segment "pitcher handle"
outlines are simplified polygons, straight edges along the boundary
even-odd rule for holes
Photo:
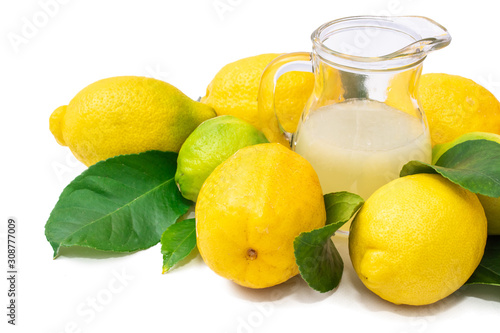
[[[292,133],[287,132],[281,125],[275,109],[275,94],[276,84],[280,76],[288,72],[293,71],[313,72],[313,68],[311,58],[311,54],[306,52],[295,52],[279,56],[269,63],[262,74],[259,88],[258,99],[258,113],[261,126],[261,130],[270,142],[278,142],[282,144],[291,146]]]

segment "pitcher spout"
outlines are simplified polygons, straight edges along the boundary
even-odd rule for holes
[[[401,16],[391,18],[394,23],[405,27],[406,31],[412,30],[413,34],[413,38],[418,38],[418,40],[391,54],[387,55],[389,57],[400,57],[411,56],[424,53],[425,54],[445,47],[451,43],[451,36],[447,30],[447,29],[438,23],[426,17],[418,16]]]

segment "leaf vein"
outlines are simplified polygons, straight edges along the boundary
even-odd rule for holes
[[[181,246],[187,239],[191,237],[191,235],[196,231],[194,230],[193,230],[183,239],[182,240],[173,251],[170,251],[171,253],[167,262],[167,263],[170,268],[170,264],[172,257],[173,259],[173,254],[176,253]]]
[[[128,207],[134,203],[138,200],[143,198],[149,194],[152,193],[162,187],[167,185],[173,181],[175,179],[171,178],[148,191],[137,197],[128,203],[105,215],[91,222],[84,225],[76,230],[70,235],[62,240],[61,244],[65,241],[70,237],[84,229],[107,218],[112,215],[119,211]]]

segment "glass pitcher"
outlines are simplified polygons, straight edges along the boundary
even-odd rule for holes
[[[358,194],[366,200],[377,188],[398,177],[402,166],[412,159],[431,163],[431,142],[426,118],[416,98],[416,91],[424,60],[429,52],[442,48],[450,43],[451,37],[444,27],[425,17],[410,16],[390,17],[361,16],[338,19],[320,26],[312,35],[313,53],[293,53],[280,56],[268,65],[262,76],[258,100],[260,120],[264,134],[272,141],[290,145],[292,149],[306,158],[317,172],[324,193],[348,191]],[[290,71],[314,72],[314,88],[301,116],[296,130],[283,128],[274,110],[274,95],[269,90],[274,91],[277,80],[283,74]]]

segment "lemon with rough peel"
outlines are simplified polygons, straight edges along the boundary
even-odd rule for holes
[[[432,73],[421,76],[418,91],[419,101],[427,117],[433,145],[449,142],[468,132],[487,132],[500,134],[500,104],[493,94],[485,88],[471,80],[457,75]]]
[[[500,135],[491,133],[481,132],[471,132],[465,134],[450,142],[437,145],[434,146],[432,152],[432,163],[435,164],[444,153],[453,147],[463,142],[471,140],[487,140],[494,141],[500,144]],[[488,223],[488,235],[500,235],[500,198],[489,197],[481,194],[477,194],[478,198],[483,206]]]
[[[264,134],[248,123],[233,116],[226,115],[216,117],[208,120],[199,125],[190,135],[186,140],[180,149],[177,161],[177,168],[175,176],[175,180],[183,196],[192,201],[196,201],[197,197],[202,185],[206,179],[215,168],[241,148],[252,145],[268,142]]]
[[[104,79],[91,84],[82,90],[66,105],[60,107],[53,112],[50,118],[50,129],[59,144],[68,146],[78,160],[89,166],[97,162],[117,155],[138,153],[153,150],[178,152],[185,139],[203,121],[216,115],[213,109],[206,105],[192,100],[175,87],[165,82],[151,78],[131,76],[123,76]]]
[[[299,270],[294,257],[293,240],[302,232],[310,231],[325,225],[326,215],[323,196],[318,178],[312,167],[304,158],[280,144],[274,143],[266,143],[242,148],[215,169],[202,186],[195,209],[196,221],[197,245],[203,260],[214,272],[243,286],[254,288],[264,288],[279,284],[298,274]]]
[[[261,76],[266,66],[281,54],[270,53],[244,58],[225,65],[215,76],[207,88],[205,96],[201,98],[201,102],[212,106],[219,115],[232,115],[250,123],[260,130],[262,130],[261,120],[258,113],[258,106],[257,102]],[[283,126],[287,131],[294,132],[296,128],[301,114],[308,99],[312,92],[314,81],[314,77],[312,73],[294,71],[283,74],[277,81],[275,95],[275,107]],[[274,142],[275,136],[270,137],[266,132],[267,139]],[[277,126],[274,131],[278,132]],[[269,93],[273,92],[269,88]]]
[[[366,287],[382,298],[396,304],[423,305],[433,303],[451,294],[463,285],[476,269],[483,255],[487,236],[487,223],[483,209],[476,195],[466,190],[437,174],[417,174],[394,180],[377,190],[365,203],[355,218],[351,226],[349,238],[349,252],[353,266],[359,277]]]

